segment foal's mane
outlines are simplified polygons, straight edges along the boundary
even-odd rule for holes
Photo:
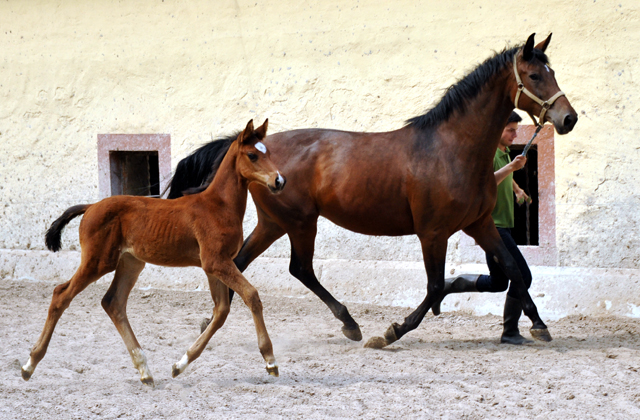
[[[490,81],[493,77],[503,70],[505,66],[511,65],[514,55],[522,48],[522,44],[496,53],[479,65],[456,83],[447,88],[441,100],[432,108],[422,115],[414,117],[406,121],[407,126],[412,125],[419,129],[433,128],[448,120],[455,111],[459,111],[464,112],[469,101],[475,98],[480,92],[485,84]],[[536,59],[548,65],[548,57],[541,51],[534,48],[532,60]]]

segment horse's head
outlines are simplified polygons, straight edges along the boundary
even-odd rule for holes
[[[526,111],[531,115],[539,115],[540,123],[551,122],[559,134],[566,134],[572,130],[578,119],[577,114],[562,91],[558,86],[553,71],[549,66],[547,58],[544,53],[550,42],[551,34],[542,42],[534,46],[534,34],[532,34],[524,46],[514,57],[514,70],[516,81],[516,88],[513,89],[512,96],[516,108]]]
[[[269,188],[272,193],[276,193],[282,191],[286,183],[286,179],[282,176],[275,165],[270,158],[270,153],[262,141],[266,136],[268,124],[268,119],[259,127],[254,130],[253,120],[249,121],[245,129],[239,134],[237,139],[238,145],[238,153],[236,159],[236,167],[242,177],[246,179],[250,182],[255,182]]]

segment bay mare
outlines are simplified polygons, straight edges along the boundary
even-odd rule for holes
[[[491,216],[496,199],[496,183],[492,168],[492,162],[500,136],[519,96],[518,108],[532,114],[541,114],[542,106],[528,95],[519,95],[514,64],[525,88],[539,98],[556,100],[540,122],[552,122],[559,135],[571,132],[578,116],[566,97],[562,96],[545,53],[552,35],[534,47],[534,34],[523,45],[507,49],[488,59],[447,90],[441,101],[425,114],[411,119],[399,130],[380,133],[366,133],[319,129],[305,129],[282,132],[268,136],[263,143],[273,154],[274,161],[288,175],[289,185],[283,193],[275,196],[259,185],[249,187],[257,208],[258,223],[234,261],[241,272],[279,237],[287,234],[291,244],[290,272],[323,301],[343,324],[343,332],[349,339],[360,340],[362,336],[359,327],[344,305],[339,302],[317,281],[312,264],[318,217],[323,216],[341,227],[361,234],[383,236],[417,235],[421,244],[428,281],[426,298],[401,324],[393,323],[382,337],[374,337],[366,346],[384,347],[418,326],[430,308],[442,298],[447,239],[460,229],[470,236],[487,252],[497,259],[508,276],[518,288],[524,312],[533,322],[531,333],[535,338],[549,342],[551,338],[526,288],[515,262],[500,238]],[[179,197],[186,189],[207,184],[208,169],[218,154],[212,144],[206,144],[179,163],[170,187],[169,198]]]
[[[45,354],[57,321],[76,295],[104,275],[115,270],[113,282],[102,300],[102,305],[122,337],[143,383],[150,385],[154,383],[145,355],[133,332],[126,314],[127,298],[146,263],[173,267],[198,266],[205,270],[214,303],[213,320],[178,363],[174,364],[172,373],[174,377],[184,371],[202,352],[213,335],[224,323],[229,312],[229,287],[238,293],[251,310],[258,337],[258,344],[270,374],[278,376],[278,368],[262,314],[262,304],[256,290],[237,269],[233,262],[243,242],[242,222],[246,205],[248,185],[259,184],[274,193],[281,191],[286,182],[270,158],[261,141],[266,137],[267,121],[255,131],[251,120],[244,131],[234,139],[218,144],[226,153],[217,170],[217,174],[204,192],[174,200],[160,200],[156,198],[128,196],[113,196],[94,204],[73,206],[52,224],[46,235],[46,246],[54,252],[61,248],[60,240],[63,228],[75,217],[84,214],[80,224],[81,264],[71,279],[55,288],[43,332],[32,349],[29,360],[22,368],[22,377],[27,381]]]

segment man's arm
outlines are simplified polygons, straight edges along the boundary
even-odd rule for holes
[[[494,173],[496,179],[496,183],[499,185],[508,175],[517,170],[523,168],[526,163],[526,157],[522,156],[523,155],[518,155],[514,160],[505,166]]]

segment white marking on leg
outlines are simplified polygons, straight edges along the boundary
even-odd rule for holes
[[[149,381],[153,381],[153,379],[147,364],[147,359],[142,349],[138,348],[131,351],[131,356],[134,366],[139,372],[141,376],[141,381],[145,382]]]
[[[265,145],[261,142],[257,142],[255,145],[255,148],[264,154],[268,153],[267,152],[267,149]]]
[[[178,373],[183,373],[186,368],[189,364],[188,357],[186,353],[180,360],[180,361],[176,363],[175,368],[180,372]]]
[[[31,357],[30,357],[27,362],[22,368],[22,370],[26,372],[30,375],[34,372],[35,368],[35,367],[32,363],[32,361]]]

